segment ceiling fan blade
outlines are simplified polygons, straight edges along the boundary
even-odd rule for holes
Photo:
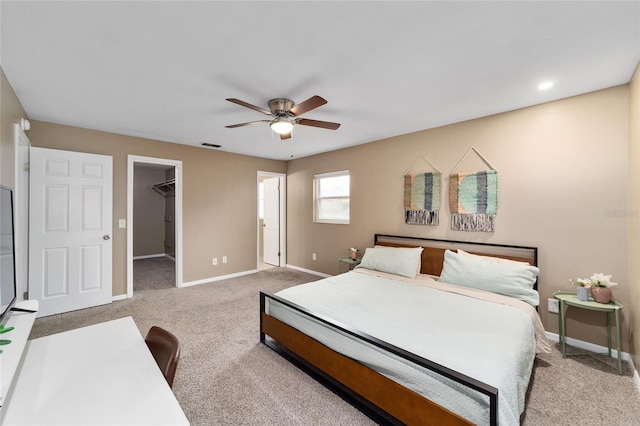
[[[298,116],[321,106],[327,103],[326,99],[316,95],[296,105],[289,110],[289,113],[294,116]]]
[[[284,134],[280,134],[280,139],[283,140],[290,139],[292,135],[290,131],[289,133]]]
[[[322,128],[327,129],[335,130],[340,127],[340,123],[336,123],[324,121],[301,118],[296,120],[296,124]]]
[[[235,98],[227,98],[226,100],[233,103],[240,105],[245,107],[262,113],[266,115],[272,115],[270,111],[261,107],[256,106],[243,101]]]
[[[251,125],[261,123],[265,123],[263,122],[269,123],[272,121],[270,120],[257,120],[259,121],[255,121],[242,123],[224,126],[227,128],[236,128]]]

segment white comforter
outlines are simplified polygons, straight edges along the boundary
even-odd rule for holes
[[[524,408],[525,396],[536,351],[536,327],[541,328],[538,316],[499,302],[483,300],[435,288],[443,285],[426,276],[411,280],[364,270],[356,270],[349,273],[286,289],[276,293],[281,297],[396,346],[493,386],[499,389],[499,424],[504,425],[517,425]],[[272,301],[269,305],[269,313],[337,351],[351,357],[477,424],[489,424],[488,397],[442,377],[433,378],[434,374],[423,368],[348,336],[337,333]]]

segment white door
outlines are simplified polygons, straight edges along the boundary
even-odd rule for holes
[[[264,188],[264,217],[263,244],[264,262],[271,265],[280,266],[280,214],[279,210],[280,202],[280,196],[279,177],[265,179],[263,182]]]
[[[112,298],[112,157],[108,156],[38,148],[30,148],[30,186],[29,299],[39,299],[39,317],[110,303]]]

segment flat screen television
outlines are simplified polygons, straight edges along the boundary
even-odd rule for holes
[[[17,299],[17,292],[15,255],[13,205],[13,191],[9,188],[0,185],[0,327],[6,322],[7,316]]]

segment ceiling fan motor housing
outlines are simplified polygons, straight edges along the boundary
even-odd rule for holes
[[[277,98],[269,100],[268,104],[272,114],[277,117],[285,116],[289,116],[289,111],[295,104],[294,102],[288,99],[282,98]]]

